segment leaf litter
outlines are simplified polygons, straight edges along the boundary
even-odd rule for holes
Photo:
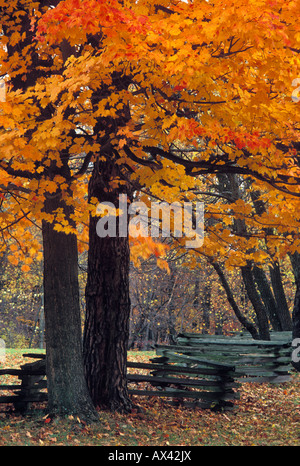
[[[209,410],[181,408],[168,405],[166,400],[155,397],[132,397],[135,404],[142,409],[134,409],[129,415],[99,411],[100,420],[98,424],[87,425],[78,418],[72,416],[52,419],[45,414],[46,403],[34,404],[29,414],[23,417],[14,412],[12,406],[7,404],[0,404],[0,446],[9,445],[48,446],[52,445],[79,446],[83,445],[124,446],[189,446],[214,445],[219,446],[234,445],[254,446],[258,445],[275,446],[300,446],[300,373],[294,373],[291,381],[277,385],[245,383],[239,388],[240,399],[235,401],[235,407],[232,411],[220,412],[213,412]],[[7,355],[5,367],[18,367],[23,361],[22,356]],[[131,360],[148,362],[149,358],[148,353],[131,353]],[[5,376],[6,380],[0,383],[13,383],[11,376]]]

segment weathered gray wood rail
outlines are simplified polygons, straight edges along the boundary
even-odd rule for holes
[[[292,338],[290,332],[284,332],[286,335],[275,335],[273,334],[270,341],[260,340],[256,340],[245,337],[232,337],[186,333],[179,334],[177,338],[177,344],[172,346],[156,345],[156,354],[167,357],[170,352],[175,352],[197,358],[208,358],[212,361],[232,364],[235,368],[235,378],[240,382],[259,382],[280,383],[290,380],[292,368],[291,359],[291,344]],[[172,356],[172,362],[176,362],[176,357]]]
[[[144,363],[128,362],[128,371],[127,376],[129,387],[129,394],[140,396],[155,396],[167,398],[169,403],[191,407],[211,408],[215,410],[232,408],[234,399],[238,398],[238,394],[234,389],[238,387],[233,377],[234,367],[225,363],[219,363],[212,361],[194,359],[188,356],[178,355],[176,364],[169,363],[169,357],[157,358],[150,363]],[[32,402],[47,401],[47,391],[40,391],[46,388],[46,378],[45,355],[37,354],[24,354],[24,357],[39,358],[35,362],[22,365],[19,369],[0,369],[0,375],[16,375],[22,383],[10,385],[0,385],[0,390],[11,390],[14,395],[0,396],[0,403],[12,403],[17,411],[26,412]],[[141,369],[148,374],[132,373],[129,369]]]
[[[188,333],[178,334],[177,345],[156,345],[157,357],[149,363],[128,362],[128,371],[127,376],[130,394],[140,396],[154,396],[165,397],[171,404],[182,404],[188,407],[195,407],[219,409],[228,409],[234,406],[234,400],[238,398],[238,387],[240,382],[261,382],[278,383],[288,381],[291,376],[292,367],[291,362],[291,344],[292,338],[290,333],[271,334],[271,341],[254,340],[244,335],[231,337],[203,335]],[[0,376],[5,374],[17,376],[21,383],[9,385],[0,385],[0,391],[12,391],[12,395],[0,396],[0,403],[13,403],[17,411],[26,411],[31,403],[47,400],[46,381],[45,354],[24,354],[24,357],[38,358],[37,362],[22,364],[19,369],[0,369]],[[132,373],[131,369],[141,369],[148,374]]]
[[[39,358],[37,361],[21,365],[19,369],[0,369],[0,375],[12,375],[17,377],[22,382],[18,384],[0,385],[0,391],[12,391],[14,395],[6,395],[0,396],[0,403],[12,403],[18,412],[25,412],[30,407],[31,403],[45,401],[47,400],[47,393],[40,391],[48,386],[45,377],[46,374],[44,354],[31,354],[29,355],[23,355],[32,357]]]
[[[154,358],[150,364],[140,363],[128,363],[128,368],[134,368],[145,369],[152,372],[148,375],[127,374],[129,385],[133,383],[147,382],[150,388],[141,388],[135,389],[129,388],[129,393],[133,395],[144,396],[156,396],[168,398],[169,403],[177,405],[183,405],[187,407],[193,407],[208,408],[216,410],[225,409],[223,410],[231,409],[234,405],[234,400],[238,398],[239,394],[234,389],[238,388],[238,384],[234,380],[234,368],[232,365],[205,360],[196,360],[188,356],[176,354],[176,363],[170,362],[170,357],[173,353],[160,358]]]

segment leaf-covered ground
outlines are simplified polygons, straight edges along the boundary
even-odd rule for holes
[[[135,403],[143,408],[142,412],[135,411],[129,415],[113,414],[100,411],[100,422],[96,425],[86,425],[78,419],[70,418],[49,420],[45,415],[43,403],[35,406],[27,417],[21,417],[13,412],[10,405],[0,405],[0,446],[9,445],[47,446],[51,445],[80,446],[86,445],[111,446],[198,446],[206,445],[215,446],[254,446],[258,445],[271,446],[300,446],[300,374],[294,374],[291,382],[278,385],[264,384],[243,384],[239,390],[241,395],[233,412],[217,413],[206,410],[179,409],[168,405],[164,399],[135,397]],[[23,349],[6,355],[5,367],[18,367],[23,362],[22,357]],[[130,353],[130,360],[147,361],[150,355],[146,353]],[[15,378],[8,376],[0,376],[0,384],[15,382]]]

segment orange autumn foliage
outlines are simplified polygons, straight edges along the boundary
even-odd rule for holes
[[[290,215],[297,223],[298,199],[283,192],[290,191],[299,197],[300,170],[297,157],[299,146],[299,105],[291,98],[293,90],[292,81],[300,75],[299,63],[300,33],[297,17],[300,1],[268,0],[165,1],[134,2],[130,1],[76,0],[54,1],[51,9],[47,2],[26,0],[5,2],[0,1],[2,30],[0,60],[2,73],[6,83],[6,99],[0,105],[1,188],[4,196],[12,182],[19,188],[17,201],[9,197],[9,217],[4,210],[0,218],[4,228],[19,215],[20,209],[37,222],[54,220],[58,231],[77,232],[83,248],[87,245],[87,226],[89,213],[95,210],[97,200],[87,203],[87,167],[98,157],[105,157],[108,144],[118,155],[118,165],[131,171],[131,180],[138,188],[143,187],[148,194],[170,202],[196,199],[194,192],[203,191],[206,187],[201,175],[227,172],[255,176],[273,206],[265,215],[264,223],[271,222],[280,215]],[[60,189],[66,201],[74,206],[73,218],[77,229],[66,220],[61,211],[52,216],[43,212],[44,194],[51,195]],[[211,231],[204,245],[204,252],[211,256],[224,254],[223,244],[233,242],[224,221]],[[266,188],[264,181],[283,190],[282,194],[290,207],[282,213],[282,202],[272,190]],[[226,205],[217,202],[211,210],[212,219],[226,218]],[[234,209],[235,215],[252,216],[247,206],[236,203]],[[26,36],[21,18],[28,14],[28,28],[32,31],[31,40]],[[24,90],[14,90],[10,85],[12,79],[24,81]],[[157,246],[149,239],[143,239],[148,245],[142,249],[155,254]],[[67,163],[72,175],[65,178],[63,168]],[[243,241],[238,239],[235,246],[243,251]],[[122,182],[117,178],[109,180],[112,186]],[[252,239],[251,250],[257,246],[257,241]]]

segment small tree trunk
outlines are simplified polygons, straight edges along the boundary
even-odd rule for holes
[[[224,273],[222,269],[218,263],[212,262],[211,263],[218,275],[226,293],[228,301],[230,304],[236,316],[240,322],[245,328],[251,334],[254,339],[259,339],[259,335],[257,330],[254,324],[247,319],[242,313],[239,308],[239,307],[234,298],[234,296]]]
[[[276,301],[277,302],[278,316],[280,320],[282,329],[284,331],[288,331],[292,330],[292,321],[287,302],[283,286],[279,264],[277,261],[275,264],[270,267],[270,273],[273,290]]]
[[[275,299],[273,295],[266,275],[264,271],[261,267],[255,266],[253,268],[253,275],[256,283],[269,318],[270,322],[272,326],[275,331],[283,331],[279,317],[279,311]]]
[[[266,340],[270,340],[269,325],[267,315],[265,309],[258,292],[256,288],[250,264],[241,268],[242,275],[248,296],[253,306],[256,315],[259,331],[259,335],[260,339]]]
[[[78,270],[77,255],[77,239],[75,235],[55,231],[53,224],[43,221],[42,228],[44,252],[44,305],[46,336],[46,364],[48,395],[48,409],[51,415],[75,415],[87,422],[99,420],[99,417],[91,401],[84,376],[82,350],[80,309],[79,304]],[[63,208],[66,218],[70,218],[71,208],[62,201],[58,193],[55,197],[46,199],[45,204],[45,212],[51,213],[58,208]]]

